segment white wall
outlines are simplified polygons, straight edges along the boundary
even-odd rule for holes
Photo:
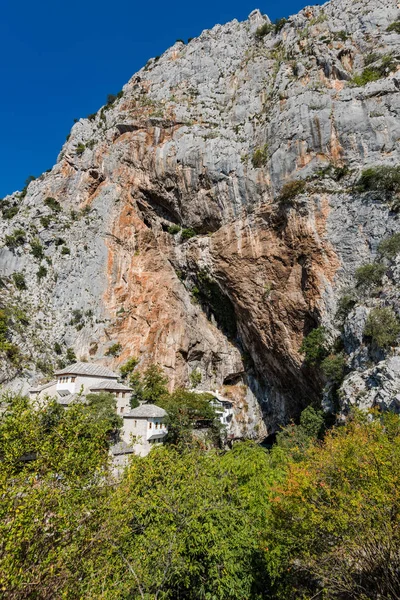
[[[165,423],[162,423],[162,419],[158,418],[139,418],[125,417],[123,420],[123,428],[121,434],[122,439],[128,444],[134,448],[136,455],[145,456],[149,453],[153,446],[149,439],[152,435],[159,433],[167,433],[167,429]],[[156,422],[158,426],[156,429]]]

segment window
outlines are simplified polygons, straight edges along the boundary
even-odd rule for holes
[[[157,421],[155,424],[155,428],[158,429],[158,427],[159,423]]]
[[[71,377],[71,382],[74,383],[76,379],[76,377]]]
[[[134,420],[134,426],[136,429],[137,425],[137,420]]]
[[[153,428],[152,427],[152,422],[149,422],[149,429]]]
[[[124,407],[121,407],[120,409],[120,413],[123,413],[124,411]]]

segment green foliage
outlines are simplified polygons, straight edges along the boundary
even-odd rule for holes
[[[63,246],[61,250],[61,255],[70,255],[70,249],[68,247],[64,246]]]
[[[66,359],[68,364],[73,363],[77,362],[77,358],[73,349],[72,348],[68,348],[66,354]]]
[[[36,274],[38,279],[39,280],[40,280],[46,277],[48,272],[46,267],[42,265],[41,265],[38,270]]]
[[[297,461],[302,459],[305,451],[322,434],[324,423],[323,413],[320,411],[316,411],[313,407],[309,406],[301,413],[299,426],[293,423],[283,428],[277,435],[277,444],[278,448],[285,450],[293,459]]]
[[[142,400],[147,403],[159,404],[159,402],[168,392],[167,386],[168,380],[162,368],[159,365],[151,364],[144,372],[142,379]]]
[[[54,347],[54,351],[57,355],[61,355],[62,353],[62,348],[60,344],[61,343],[55,342]]]
[[[212,397],[208,394],[201,394],[183,389],[178,389],[172,395],[166,394],[159,400],[158,404],[167,411],[168,415],[167,419],[168,435],[167,441],[172,444],[190,447],[196,444],[193,434],[193,426],[198,425],[209,426],[214,424],[219,425],[216,412],[210,401]]]
[[[398,318],[391,308],[376,308],[372,310],[367,319],[364,331],[364,335],[371,338],[373,343],[374,343],[381,348],[387,348],[394,345],[400,333],[400,323]]]
[[[358,189],[363,192],[372,191],[380,191],[386,193],[396,193],[400,191],[400,166],[390,166],[378,165],[380,166],[371,167],[363,171],[358,183]]]
[[[268,161],[269,155],[268,150],[268,146],[266,143],[264,146],[255,150],[252,157],[252,164],[254,168],[260,168],[266,165]]]
[[[47,197],[44,201],[44,204],[49,208],[55,213],[57,213],[61,211],[62,209],[60,203],[55,199],[51,197]]]
[[[82,143],[78,143],[76,147],[75,151],[78,156],[81,156],[84,152],[86,148],[85,144]]]
[[[19,272],[12,273],[12,277],[15,287],[20,290],[26,290],[27,288],[26,282],[24,274]]]
[[[292,200],[293,200],[299,195],[305,192],[306,186],[306,182],[302,180],[295,180],[287,183],[283,186],[277,200],[281,205],[290,205]]]
[[[389,26],[386,31],[389,32],[394,32],[398,34],[400,34],[400,21],[396,21],[389,25]]]
[[[168,233],[172,234],[170,235],[175,235],[181,231],[181,227],[180,226],[175,224],[168,227]]]
[[[5,245],[9,247],[10,249],[14,249],[25,244],[26,240],[25,230],[21,229],[15,229],[12,234],[8,235],[5,236]]]
[[[31,247],[31,253],[36,259],[41,260],[44,256],[43,246],[42,245],[38,237],[32,239],[30,243]]]
[[[122,349],[122,345],[119,343],[113,343],[108,349],[105,354],[107,356],[111,356],[115,357],[117,356],[121,353]]]
[[[311,365],[317,365],[323,361],[327,354],[326,330],[322,327],[318,327],[313,330],[304,338],[299,351],[305,355],[305,362]]]
[[[190,380],[192,387],[196,387],[200,384],[202,380],[202,376],[200,371],[196,369],[194,369],[190,374]]]
[[[396,233],[391,236],[383,240],[379,245],[378,250],[382,257],[389,259],[394,259],[400,252],[400,233]]]
[[[0,200],[1,205],[1,209],[2,215],[4,219],[9,220],[13,218],[19,211],[19,206],[15,201],[12,205],[9,200]]]
[[[284,18],[280,18],[274,21],[274,30],[275,34],[277,34],[281,31],[284,26],[288,21],[287,18],[282,17]]]
[[[274,31],[274,26],[272,23],[268,23],[266,22],[261,26],[257,29],[255,35],[257,39],[261,39],[273,31]]]
[[[0,307],[0,355],[3,355],[2,360],[5,355],[11,363],[15,365],[19,364],[21,359],[20,352],[18,346],[10,341],[11,333],[10,325],[11,319],[8,311]]]
[[[355,75],[352,80],[353,85],[363,86],[370,82],[376,81],[388,75],[397,67],[397,63],[392,55],[385,55],[378,57],[376,54],[369,54],[366,60],[366,64],[372,64],[372,66],[367,66],[360,75]],[[379,57],[381,62],[376,62]]]
[[[184,242],[185,241],[194,237],[197,235],[196,231],[192,228],[184,228],[183,230],[182,228],[181,238]]]
[[[52,219],[52,217],[48,215],[46,215],[40,217],[40,222],[43,228],[46,229],[48,228],[51,223]]]
[[[139,360],[135,357],[130,357],[120,368],[120,374],[123,379],[126,379],[128,375],[129,375],[134,371],[137,366],[139,362]]]
[[[349,36],[345,30],[340,30],[342,31],[335,32],[334,35],[334,39],[337,40],[344,42],[348,40],[346,39],[349,39]]]
[[[349,314],[357,304],[357,299],[355,293],[351,290],[344,293],[340,298],[338,302],[337,311],[335,317],[341,322],[345,321],[345,320]]]
[[[117,405],[115,397],[112,393],[104,392],[92,393],[86,394],[86,400],[92,414],[92,418],[104,423],[104,422],[108,423],[107,433],[115,438],[117,437],[118,431],[123,425],[123,421],[116,411],[116,405]]]
[[[321,365],[321,369],[327,379],[332,382],[336,384],[340,384],[344,377],[346,362],[345,357],[341,354],[332,354],[327,357],[322,361]]]
[[[367,290],[381,285],[383,277],[386,271],[386,267],[380,263],[370,263],[362,266],[357,269],[355,274],[356,284],[357,287]]]

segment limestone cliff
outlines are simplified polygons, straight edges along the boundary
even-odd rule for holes
[[[333,0],[323,6],[311,6],[275,26],[257,10],[244,22],[233,21],[206,31],[186,45],[179,42],[134,75],[116,99],[74,125],[54,167],[22,191],[4,199],[0,251],[1,301],[8,311],[10,340],[17,344],[23,358],[11,361],[3,355],[3,381],[26,382],[73,349],[78,357],[99,360],[115,368],[130,356],[139,356],[142,366],[154,361],[162,364],[173,386],[189,384],[191,372],[201,372],[200,389],[223,388],[236,402],[240,434],[264,436],[311,402],[318,402],[326,381],[318,369],[308,366],[299,350],[304,336],[321,324],[332,341],[341,334],[335,313],[344,289],[354,285],[355,269],[376,259],[379,242],[400,230],[395,194],[362,190],[357,184],[367,166],[400,164],[400,44],[399,7],[395,0]],[[373,404],[378,398],[367,390],[371,371],[378,370],[379,402],[389,405],[400,399],[400,368],[396,348],[376,353],[365,342],[364,325],[373,306],[389,306],[399,313],[400,256],[396,255],[387,267],[379,293],[358,297],[347,314],[342,336],[347,362],[346,378],[339,395],[343,406],[356,403],[360,393]],[[106,351],[115,344],[122,345],[112,358]]]

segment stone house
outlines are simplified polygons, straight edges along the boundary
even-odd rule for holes
[[[166,421],[167,414],[165,410],[155,405],[149,404],[143,404],[138,407],[123,415],[124,422],[123,431],[121,436],[123,441],[134,449],[135,453],[141,456],[146,456],[155,444],[159,444],[163,442],[168,432],[165,421]]]

